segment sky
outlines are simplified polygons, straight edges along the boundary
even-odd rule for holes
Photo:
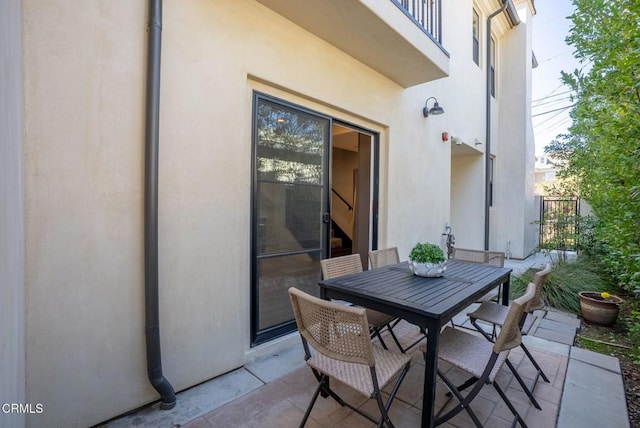
[[[569,98],[568,88],[561,82],[561,71],[571,72],[580,66],[579,62],[572,56],[573,47],[566,45],[564,40],[567,35],[572,24],[567,17],[571,15],[574,8],[571,0],[535,0],[536,13],[533,24],[533,50],[539,64],[537,68],[533,69],[532,78],[532,118],[536,149],[536,155],[544,155],[544,147],[550,143],[559,134],[564,133],[571,124],[568,107],[573,103]]]

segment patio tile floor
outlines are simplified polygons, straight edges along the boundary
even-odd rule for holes
[[[178,394],[178,404],[173,410],[159,411],[157,403],[101,425],[102,428],[138,427],[197,428],[228,427],[232,428],[265,427],[297,427],[309,402],[315,383],[312,373],[305,365],[298,333],[275,341],[262,349],[255,348],[249,352],[245,366]],[[498,381],[530,427],[571,427],[584,428],[608,426],[630,427],[619,366],[616,359],[576,348],[572,346],[579,323],[575,316],[551,309],[536,314],[541,318],[523,340],[551,382],[538,381],[533,393],[543,409],[538,410],[531,403],[506,367],[498,374]],[[390,417],[398,428],[420,426],[424,365],[419,345],[411,351],[412,366],[400,389],[390,411]],[[356,428],[373,426],[370,422],[347,408],[340,407],[334,400],[318,398],[306,427]],[[486,427],[510,427],[512,419],[511,414],[493,388],[487,384],[471,406]],[[527,383],[531,383],[535,370],[520,348],[515,348],[509,357]],[[347,401],[377,416],[377,405],[344,387],[334,385]],[[548,260],[539,254],[522,261],[507,260],[506,265],[518,273],[530,267],[539,268]],[[411,343],[420,333],[415,326],[403,322],[394,330],[404,344]],[[441,426],[446,427],[465,427],[474,426],[465,411]],[[446,405],[446,387],[438,381],[435,409]],[[473,331],[466,315],[468,309],[453,319],[457,327]],[[452,367],[442,367],[450,377],[463,381],[463,373]]]
[[[298,425],[310,400],[316,379],[305,365],[217,409],[213,410],[186,424],[183,428],[226,427],[294,427]],[[543,409],[537,411],[505,366],[499,375],[497,380],[530,427],[555,427],[566,371],[568,356],[537,349],[530,349],[550,380],[549,384],[540,379],[533,394],[539,401]],[[391,419],[397,427],[416,427],[420,425],[424,368],[421,349],[412,349],[412,366],[398,393],[390,412]],[[319,398],[313,409],[307,427],[369,427],[374,425],[355,412],[341,407],[331,398]],[[487,384],[471,405],[483,424],[498,427],[511,425],[512,415],[493,388]],[[511,352],[510,358],[528,385],[536,371],[519,347]],[[377,408],[374,402],[352,392],[346,387],[336,386],[337,390],[351,403],[373,415],[377,415]],[[455,399],[449,400],[445,395],[447,389],[440,380],[437,387],[436,409],[451,407]],[[466,427],[474,425],[466,412],[462,412],[442,426],[449,427]],[[397,330],[405,333],[401,340],[408,344],[418,333],[416,328],[408,324]],[[465,374],[455,367],[445,367],[447,375],[458,381],[465,380]]]
[[[159,411],[156,404],[124,417],[105,423],[103,427],[114,428],[134,426],[140,427],[195,428],[230,427],[297,427],[309,402],[315,383],[313,375],[304,363],[299,339],[295,333],[275,348],[251,358],[244,367],[178,394],[178,407],[168,411]],[[629,427],[621,375],[615,359],[536,336],[538,329],[523,339],[551,382],[539,380],[533,394],[542,406],[541,411],[534,407],[505,366],[498,376],[498,381],[530,427],[557,427],[573,426],[583,428],[607,426]],[[419,427],[420,423],[424,369],[422,351],[419,346],[411,351],[413,365],[399,390],[390,412],[391,419],[397,427]],[[374,425],[350,409],[341,407],[333,400],[319,398],[306,426],[311,428],[322,427],[369,427]],[[486,385],[471,405],[483,424],[489,427],[511,427],[511,414],[494,389]],[[510,358],[527,384],[531,383],[536,371],[519,347],[511,351]],[[376,404],[344,387],[335,386],[346,400],[371,414],[377,415]],[[415,326],[402,322],[395,331],[403,343],[411,343],[420,334]],[[446,427],[465,427],[474,426],[465,411],[441,426]],[[445,386],[439,381],[437,387],[436,410],[448,405]],[[556,314],[550,319],[561,321],[563,316],[568,320],[560,330],[566,335],[570,333],[567,325],[575,326],[575,317]],[[458,381],[464,380],[464,374],[454,367],[441,367],[451,378]],[[594,395],[597,402],[613,411],[595,412],[586,405]],[[611,418],[613,413],[617,415],[615,422]]]

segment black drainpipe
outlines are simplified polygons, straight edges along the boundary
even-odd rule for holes
[[[148,35],[145,125],[145,172],[144,205],[145,297],[145,330],[146,338],[147,370],[149,381],[161,396],[160,409],[167,410],[173,408],[176,404],[176,396],[173,387],[163,375],[162,370],[159,324],[158,275],[158,174],[159,126],[161,29],[162,23],[162,0],[149,0],[149,13],[147,29]]]
[[[490,174],[491,160],[491,76],[491,71],[490,67],[491,61],[491,45],[492,41],[491,34],[491,23],[493,18],[503,12],[510,6],[512,11],[511,0],[503,0],[502,6],[487,17],[486,68],[486,114],[485,159],[485,213],[484,218],[485,222],[484,227],[484,249],[489,251],[490,221],[490,190],[491,178]],[[519,20],[513,23],[513,19],[509,14],[509,19],[513,25],[519,24]]]

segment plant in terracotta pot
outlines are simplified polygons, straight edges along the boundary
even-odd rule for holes
[[[607,326],[613,324],[617,319],[619,311],[619,304],[624,301],[617,296],[605,292],[583,291],[578,293],[580,300],[581,309],[583,318],[587,321],[598,325]]]
[[[446,259],[442,250],[438,245],[427,243],[417,243],[409,253],[409,263],[414,274],[420,276],[433,277],[442,276],[446,269]]]

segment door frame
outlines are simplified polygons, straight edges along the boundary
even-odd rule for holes
[[[362,253],[363,263],[363,268],[367,270],[368,260],[368,250],[378,250],[379,199],[380,157],[380,133],[367,129],[357,125],[337,118],[333,118],[333,123],[342,127],[348,128],[358,133],[359,141],[364,136],[370,139],[370,146],[368,155],[369,163],[367,169],[369,172],[369,177],[358,176],[357,180],[367,180],[370,194],[367,199],[368,203],[358,202],[355,208],[358,221],[367,219],[367,225],[369,229],[367,233],[368,238],[366,242],[367,249],[366,253]],[[331,163],[329,174],[331,179],[334,175],[334,167]],[[358,239],[358,247],[362,246],[364,240],[354,237],[354,239]],[[333,160],[333,141],[331,141],[331,157]],[[358,155],[362,156],[363,148],[359,147]],[[359,170],[363,169],[363,165],[359,165]],[[363,209],[366,204],[366,216]],[[362,201],[362,194],[358,199]],[[333,188],[333,182],[330,187]]]
[[[380,134],[357,125],[295,103],[255,90],[252,97],[251,146],[251,169],[250,210],[250,323],[250,346],[253,347],[290,333],[296,330],[295,319],[259,331],[258,258],[258,227],[259,223],[258,202],[258,177],[256,173],[257,124],[258,104],[260,100],[264,100],[317,117],[328,120],[330,132],[323,162],[324,177],[322,185],[324,189],[322,199],[329,215],[332,211],[331,203],[333,135],[332,131],[334,123],[350,128],[357,132],[371,136],[371,154],[373,158],[371,176],[371,213],[370,238],[372,249],[377,249],[378,235],[378,214]],[[322,258],[328,258],[330,250],[330,233],[331,221],[329,221],[323,230],[321,248]]]

